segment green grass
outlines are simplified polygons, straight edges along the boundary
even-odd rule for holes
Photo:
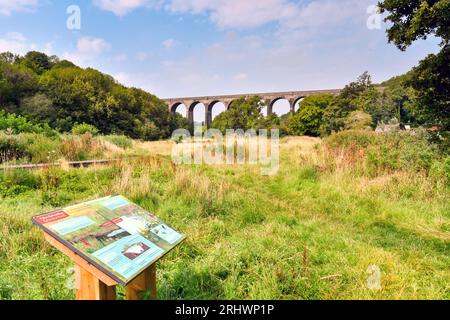
[[[318,140],[303,138],[286,138],[282,142],[280,172],[275,176],[261,176],[258,166],[172,166],[168,161],[151,158],[100,168],[7,173],[1,177],[0,228],[0,299],[73,299],[75,293],[66,287],[71,278],[71,261],[45,243],[41,231],[31,224],[31,215],[113,193],[121,193],[162,218],[186,234],[188,240],[158,263],[158,299],[449,299],[450,253],[449,190],[444,177],[436,177],[423,170],[402,171],[389,166],[389,170],[373,170],[366,155],[360,159],[345,152],[346,157],[340,158],[325,148],[313,148]],[[378,265],[382,272],[382,290],[371,290],[366,287],[368,265]]]

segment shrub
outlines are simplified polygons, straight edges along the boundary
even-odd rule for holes
[[[73,134],[76,135],[83,135],[87,133],[89,133],[93,135],[97,135],[99,132],[99,131],[95,126],[85,123],[80,123],[82,124],[77,124],[73,126],[72,131]]]
[[[74,136],[66,135],[62,137],[62,140],[60,145],[59,154],[67,160],[72,161],[82,161],[87,160],[91,157],[94,158],[102,155],[105,149],[98,139],[93,137],[90,133],[86,133],[81,136]]]
[[[372,130],[371,126],[372,122],[372,118],[371,115],[365,112],[361,111],[354,111],[349,114],[345,120],[345,129],[350,130],[350,129],[359,130]]]
[[[16,159],[27,158],[30,156],[26,148],[26,146],[18,137],[1,133],[0,134],[0,163]]]
[[[14,170],[10,172],[0,173],[0,195],[4,197],[16,196],[17,195],[27,191],[37,189],[40,185],[40,181],[39,176],[35,174],[31,171],[23,170]]]
[[[49,136],[53,136],[57,133],[49,127],[48,124],[34,124],[26,119],[25,117],[11,113],[7,113],[0,109],[0,130],[12,130],[12,133],[16,134],[23,133],[44,133]]]
[[[429,143],[429,135],[425,132],[417,132],[415,135],[407,132],[397,132],[378,134],[368,131],[353,131],[340,132],[332,135],[325,140],[325,145],[332,150],[343,150],[347,157],[353,159],[364,158],[370,175],[375,175],[386,171],[391,172],[396,170],[411,171],[422,171],[429,174],[435,161],[443,158],[436,145]]]
[[[57,160],[56,158],[60,143],[59,139],[51,139],[45,135],[39,134],[23,134],[22,138],[26,147],[26,149],[33,163],[42,163],[53,162]]]
[[[115,145],[124,149],[132,148],[133,144],[133,141],[129,138],[123,135],[107,135],[109,136],[104,136],[104,139],[109,142]]]
[[[325,139],[325,143],[330,147],[335,148],[341,147],[346,148],[353,146],[361,148],[369,147],[368,146],[373,144],[377,144],[379,136],[375,133],[370,131],[348,130],[347,131],[343,131],[333,134]]]

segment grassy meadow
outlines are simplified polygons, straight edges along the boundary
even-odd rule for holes
[[[290,137],[281,139],[280,168],[278,175],[262,176],[258,165],[189,166],[185,165],[175,166],[170,160],[172,142],[135,142],[126,148],[105,146],[113,155],[130,154],[142,156],[108,165],[81,169],[55,168],[26,171],[17,170],[0,173],[0,299],[74,299],[74,293],[70,288],[73,278],[70,260],[46,243],[40,230],[31,223],[31,216],[58,208],[115,193],[122,194],[163,219],[187,235],[187,241],[169,254],[157,264],[158,299],[450,299],[450,193],[448,178],[450,164],[418,136],[377,135],[371,132],[344,132],[323,140],[305,137]],[[371,290],[367,288],[368,268],[371,264],[381,268],[381,290]]]

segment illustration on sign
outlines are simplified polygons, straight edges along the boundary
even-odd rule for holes
[[[63,209],[33,217],[33,222],[60,241],[79,253],[87,260],[91,262],[124,286],[185,239],[184,235],[180,233],[152,214],[121,196],[112,196],[69,207]]]

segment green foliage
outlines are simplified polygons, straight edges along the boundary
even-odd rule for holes
[[[227,111],[220,114],[215,118],[211,126],[224,132],[228,129],[241,129],[245,131],[249,129],[256,129],[260,127],[262,121],[264,121],[263,116],[261,113],[262,106],[260,97],[252,97],[248,98],[242,98],[235,100]]]
[[[370,145],[377,144],[379,136],[374,132],[366,131],[362,131],[348,130],[333,134],[326,138],[325,142],[329,147],[334,148],[341,148],[339,147],[347,148],[351,147],[364,148],[368,147]]]
[[[58,57],[49,57],[42,53],[36,52],[30,52],[23,57],[5,53],[0,55],[0,103],[7,111],[24,115],[30,120],[49,123],[53,128],[65,132],[69,132],[75,124],[82,123],[93,125],[103,134],[116,134],[148,140],[156,140],[170,137],[174,129],[181,127],[188,127],[186,120],[170,113],[165,103],[154,96],[142,90],[134,88],[127,88],[119,84],[111,77],[93,69],[83,69],[66,60],[59,61]]]
[[[36,94],[31,96],[24,97],[20,102],[20,107],[19,109],[22,114],[29,119],[31,119],[36,122],[41,122],[46,123],[47,119],[52,119],[54,110],[53,107],[53,103],[46,95],[41,93]]]
[[[302,100],[300,109],[290,120],[289,127],[294,134],[299,135],[303,135],[320,136],[320,129],[323,124],[323,116],[324,112],[329,106],[333,102],[333,97],[330,95],[321,95],[315,96],[308,97]]]
[[[387,31],[389,41],[394,43],[399,49],[404,50],[415,41],[419,39],[425,39],[429,36],[435,36],[442,39],[442,44],[448,44],[450,37],[450,20],[449,16],[450,8],[450,2],[447,0],[428,0],[424,1],[396,0],[383,0],[378,3],[381,13],[387,13],[385,20],[391,24]]]
[[[358,110],[362,110],[368,113],[372,116],[372,127],[374,128],[380,123],[385,123],[394,118],[398,120],[401,125],[420,125],[421,123],[414,116],[414,109],[417,105],[416,94],[412,88],[409,87],[405,84],[406,76],[397,77],[391,81],[387,81],[383,91],[372,88],[364,92],[354,100]]]
[[[102,137],[107,141],[112,143],[115,145],[124,149],[127,149],[132,148],[133,144],[133,141],[129,138],[125,136],[121,135],[110,135]]]
[[[448,181],[448,185],[450,186],[450,156],[448,156],[445,160],[444,164],[444,168],[446,176]]]
[[[24,66],[30,69],[38,75],[40,75],[47,71],[51,69],[51,68],[58,58],[54,57],[49,57],[45,54],[40,52],[34,51],[29,51],[23,58],[19,58],[19,64]]]
[[[431,54],[419,63],[413,70],[408,83],[417,92],[418,104],[415,109],[415,116],[422,121],[430,125],[439,125],[439,135],[436,140],[441,140],[446,149],[450,146],[450,103],[449,99],[450,77],[450,47],[449,43],[450,35],[450,1],[446,0],[427,1],[385,0],[378,3],[382,13],[387,13],[386,21],[390,21],[391,25],[387,32],[389,41],[394,43],[400,50],[404,50],[418,39],[425,39],[430,36],[435,36],[442,39],[441,50],[438,54]]]
[[[424,131],[419,131],[415,135],[405,132],[378,134],[368,131],[349,130],[333,134],[324,141],[330,148],[335,149],[342,148],[352,150],[365,150],[367,165],[371,174],[379,174],[386,171],[391,172],[398,170],[413,171],[421,171],[430,174],[430,171],[436,161],[438,162],[443,161],[443,157],[436,145],[429,144],[429,134]]]
[[[12,130],[11,134],[12,133],[16,134],[21,133],[45,133],[50,135],[54,134],[48,125],[49,124],[34,124],[29,121],[24,117],[15,114],[11,114],[7,113],[0,109],[0,130]]]
[[[363,111],[361,111],[357,110],[350,113],[345,120],[345,122],[344,126],[346,130],[371,130],[372,120],[372,119],[371,115]]]
[[[174,168],[170,161],[132,160],[112,165],[70,170],[57,169],[16,172],[17,178],[5,177],[0,171],[0,185],[7,186],[5,194],[0,194],[0,292],[3,299],[74,299],[74,292],[66,286],[72,274],[67,272],[72,261],[48,246],[42,236],[42,231],[30,222],[33,215],[100,197],[112,192],[122,194],[163,219],[187,235],[187,240],[158,263],[158,299],[445,299],[448,295],[448,221],[449,197],[448,188],[419,170],[408,167],[376,173],[374,168],[373,176],[344,163],[345,155],[351,153],[353,164],[367,167],[369,150],[380,154],[383,147],[395,147],[389,135],[350,131],[354,136],[347,138],[350,147],[342,151],[342,146],[337,146],[338,153],[322,153],[323,143],[313,149],[309,138],[289,138],[281,142],[281,165],[278,175],[271,177],[261,176],[259,166],[183,166]],[[377,264],[383,272],[383,290],[370,290],[363,287],[367,279],[366,271],[369,264]],[[364,139],[369,141],[365,147],[351,147],[351,140]],[[391,157],[386,154],[388,165],[392,166]],[[350,134],[344,131],[333,137]],[[37,177],[18,177],[23,174]],[[398,137],[399,142],[408,137]],[[13,185],[21,186],[15,191]]]
[[[85,123],[80,123],[82,124],[77,124],[73,126],[72,130],[72,134],[77,135],[83,135],[87,133],[89,133],[93,135],[93,136],[98,134],[99,132],[99,131],[95,126]]]
[[[0,106],[8,107],[8,110],[13,112],[17,111],[17,107],[20,103],[21,99],[27,96],[34,95],[39,89],[38,80],[35,74],[29,69],[17,64],[9,64],[4,62],[0,62]]]
[[[450,146],[450,90],[450,46],[446,45],[437,55],[433,54],[422,60],[418,66],[413,69],[413,76],[407,83],[416,90],[418,98],[418,106],[414,110],[416,117],[420,119],[425,123],[429,125],[438,125],[445,145]]]
[[[371,81],[371,78],[368,72],[364,72],[356,81],[346,85],[339,95],[334,100],[324,111],[323,114],[322,123],[320,129],[321,134],[326,136],[334,132],[338,132],[345,129],[347,118],[350,113],[357,110],[360,106],[358,104],[358,99],[368,91],[372,90],[374,86]]]
[[[13,197],[31,190],[37,190],[40,186],[40,179],[38,175],[31,171],[25,170],[15,170],[1,174],[0,175],[0,196],[5,197]]]
[[[29,158],[30,155],[27,150],[25,144],[21,140],[14,136],[0,132],[0,164],[7,161],[14,160],[24,158]]]

